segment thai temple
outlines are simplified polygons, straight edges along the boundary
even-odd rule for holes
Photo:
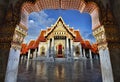
[[[63,17],[59,17],[55,23],[56,24],[52,25],[45,30],[41,30],[39,35],[37,39],[36,40],[32,40],[27,44],[22,43],[21,56],[20,54],[21,58],[31,59],[38,60],[54,61],[58,59],[63,59],[67,61],[71,61],[79,59],[90,59],[94,58],[99,57],[98,51],[97,44],[90,44],[90,42],[89,40],[85,40],[81,37],[80,32],[79,30],[75,30],[74,28],[69,27],[69,25],[66,25],[62,18]]]

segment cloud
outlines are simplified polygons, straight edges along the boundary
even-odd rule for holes
[[[55,19],[53,18],[49,18],[49,15],[43,11],[39,12],[34,12],[29,15],[28,24],[28,34],[25,39],[25,42],[29,42],[31,38],[32,39],[36,39],[37,38],[39,34],[41,29],[44,29],[49,26],[55,22]]]
[[[84,39],[88,39],[92,42],[95,42],[95,40],[93,36],[91,30],[90,32],[90,27],[89,23],[85,22],[85,25],[83,21],[87,18],[83,18],[86,16],[83,17],[83,15],[82,18],[79,17],[82,17],[78,15],[81,15],[78,13],[74,13],[76,12],[72,13],[68,12],[69,11],[62,12],[64,11],[58,11],[60,12],[56,11],[50,11],[50,12],[43,10],[45,11],[38,12],[34,12],[29,15],[28,26],[28,35],[25,39],[26,42],[29,42],[31,38],[32,39],[36,39],[37,38],[39,34],[41,29],[46,29],[46,27],[48,27],[52,24],[54,24],[56,19],[55,18],[56,18],[60,15],[58,14],[61,13],[63,18],[65,19],[64,22],[66,19],[66,23],[67,21],[69,25],[70,23],[70,26],[74,26],[75,29],[78,29],[78,27],[81,27],[80,32],[81,30],[81,34]],[[80,21],[77,19],[82,19],[82,21]],[[74,18],[75,16],[77,18]],[[54,17],[54,18],[50,18],[53,17]],[[69,13],[69,15],[67,14]],[[73,18],[71,18],[72,16]]]
[[[84,37],[83,38],[88,40],[92,43],[95,43],[96,42],[94,37],[92,33],[93,32],[87,31],[85,31],[80,34]]]
[[[45,28],[45,27],[49,26],[56,21],[55,20],[54,18],[49,18],[48,14],[43,11],[40,12],[34,12],[30,14],[29,19],[29,23],[28,21],[29,27],[30,28],[32,28],[33,25],[37,26],[35,25],[40,26],[41,26]],[[34,24],[30,22],[32,22],[33,22],[34,20]],[[33,21],[31,21],[31,20],[32,20]]]
[[[30,23],[34,23],[34,21],[33,20],[29,20]]]
[[[89,34],[88,34],[87,38],[93,43],[95,43],[95,39],[92,33],[91,33]]]

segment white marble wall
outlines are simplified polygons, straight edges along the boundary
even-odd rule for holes
[[[39,48],[38,52],[38,56],[41,56],[41,47],[44,47],[45,49],[45,56],[47,56],[47,53],[48,49],[47,51],[48,47],[46,42],[40,42],[39,45],[38,50]]]
[[[79,59],[79,57],[76,57],[75,49],[78,45],[80,49],[80,42],[73,42],[74,48],[73,54],[74,58],[75,59]]]
[[[20,54],[20,50],[16,50],[12,48],[10,50],[8,63],[7,68],[5,80],[5,82],[16,82],[17,78],[18,67]]]
[[[109,55],[109,53],[108,49],[102,50],[104,49],[100,49],[99,51],[100,57],[101,68],[102,74],[102,78],[103,82],[115,82],[113,81],[113,77],[112,70],[111,63]]]

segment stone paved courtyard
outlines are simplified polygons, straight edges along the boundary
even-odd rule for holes
[[[102,82],[102,78],[101,74],[99,61],[97,60],[89,61],[91,60],[83,60],[75,61],[71,63],[65,62],[59,62],[49,63],[42,61],[37,61],[31,60],[27,61],[27,60],[22,61],[24,60],[20,61],[18,73],[17,82]]]

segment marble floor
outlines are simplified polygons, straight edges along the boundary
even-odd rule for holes
[[[17,80],[17,82],[102,82],[102,78],[100,69],[100,65],[98,60],[82,60],[71,62],[73,63],[67,62],[59,62],[49,63],[42,61],[36,61],[32,60],[26,61],[28,60],[23,60],[21,61],[20,61],[18,73]]]

